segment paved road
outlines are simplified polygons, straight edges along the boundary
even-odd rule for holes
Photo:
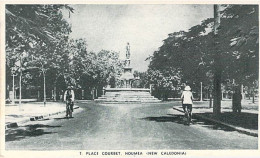
[[[74,118],[70,119],[65,119],[63,114],[50,119],[51,120],[36,121],[15,130],[6,137],[6,149],[47,150],[59,150],[68,149],[72,150],[79,149],[85,150],[128,149],[138,150],[155,149],[257,149],[258,138],[239,133],[235,131],[231,131],[222,127],[207,124],[198,120],[194,120],[194,124],[187,126],[183,124],[182,114],[170,108],[173,106],[169,104],[159,104],[135,105],[131,104],[121,105],[97,105],[93,103],[79,103],[81,109],[75,110]]]

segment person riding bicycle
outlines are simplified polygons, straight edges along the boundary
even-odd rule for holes
[[[64,94],[64,100],[66,103],[66,109],[69,108],[70,108],[73,113],[74,99],[75,97],[74,92],[71,86],[68,86],[68,87]],[[66,111],[66,117],[68,117],[68,113]],[[68,107],[69,106],[71,107]]]
[[[193,97],[190,86],[186,86],[183,92],[182,93],[181,97],[182,101],[182,105],[185,115],[187,111],[185,110],[187,109],[189,113],[190,118],[191,120],[192,115],[191,113],[192,111]]]

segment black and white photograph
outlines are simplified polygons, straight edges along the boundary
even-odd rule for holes
[[[130,157],[174,157],[193,156],[189,151],[201,151],[203,156],[210,156],[202,152],[210,150],[219,151],[230,150],[234,156],[240,156],[240,151],[250,151],[259,156],[258,147],[259,73],[259,4],[210,4],[136,3],[88,3],[77,4],[47,3],[32,4],[11,3],[7,2],[3,4],[1,27],[4,31],[4,44],[1,53],[4,57],[1,62],[5,70],[1,70],[3,85],[1,93],[4,98],[1,121],[4,130],[2,150],[8,153],[15,151],[60,151],[74,151],[74,157],[117,157],[121,156]]]

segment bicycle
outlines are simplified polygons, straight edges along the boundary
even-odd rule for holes
[[[188,106],[185,106],[184,111],[184,117],[186,121],[185,120],[184,124],[189,125],[190,125],[192,117],[191,110],[192,109],[188,108]]]
[[[72,118],[73,107],[73,103],[71,99],[67,99],[69,100],[66,100],[66,115],[67,119],[68,117]]]

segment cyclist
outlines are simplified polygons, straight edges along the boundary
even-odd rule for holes
[[[191,121],[192,113],[191,113],[192,111],[193,97],[190,86],[186,86],[184,89],[184,90],[181,96],[182,102],[182,106],[185,114],[186,116],[186,113],[188,112],[190,120],[187,121]],[[187,111],[185,110],[187,109]]]
[[[66,116],[67,118],[70,114],[70,117],[72,117],[73,108],[74,104],[74,99],[75,97],[74,92],[71,86],[68,86],[68,87],[64,94],[64,100],[66,103]],[[69,108],[71,111],[71,115],[68,111]]]

